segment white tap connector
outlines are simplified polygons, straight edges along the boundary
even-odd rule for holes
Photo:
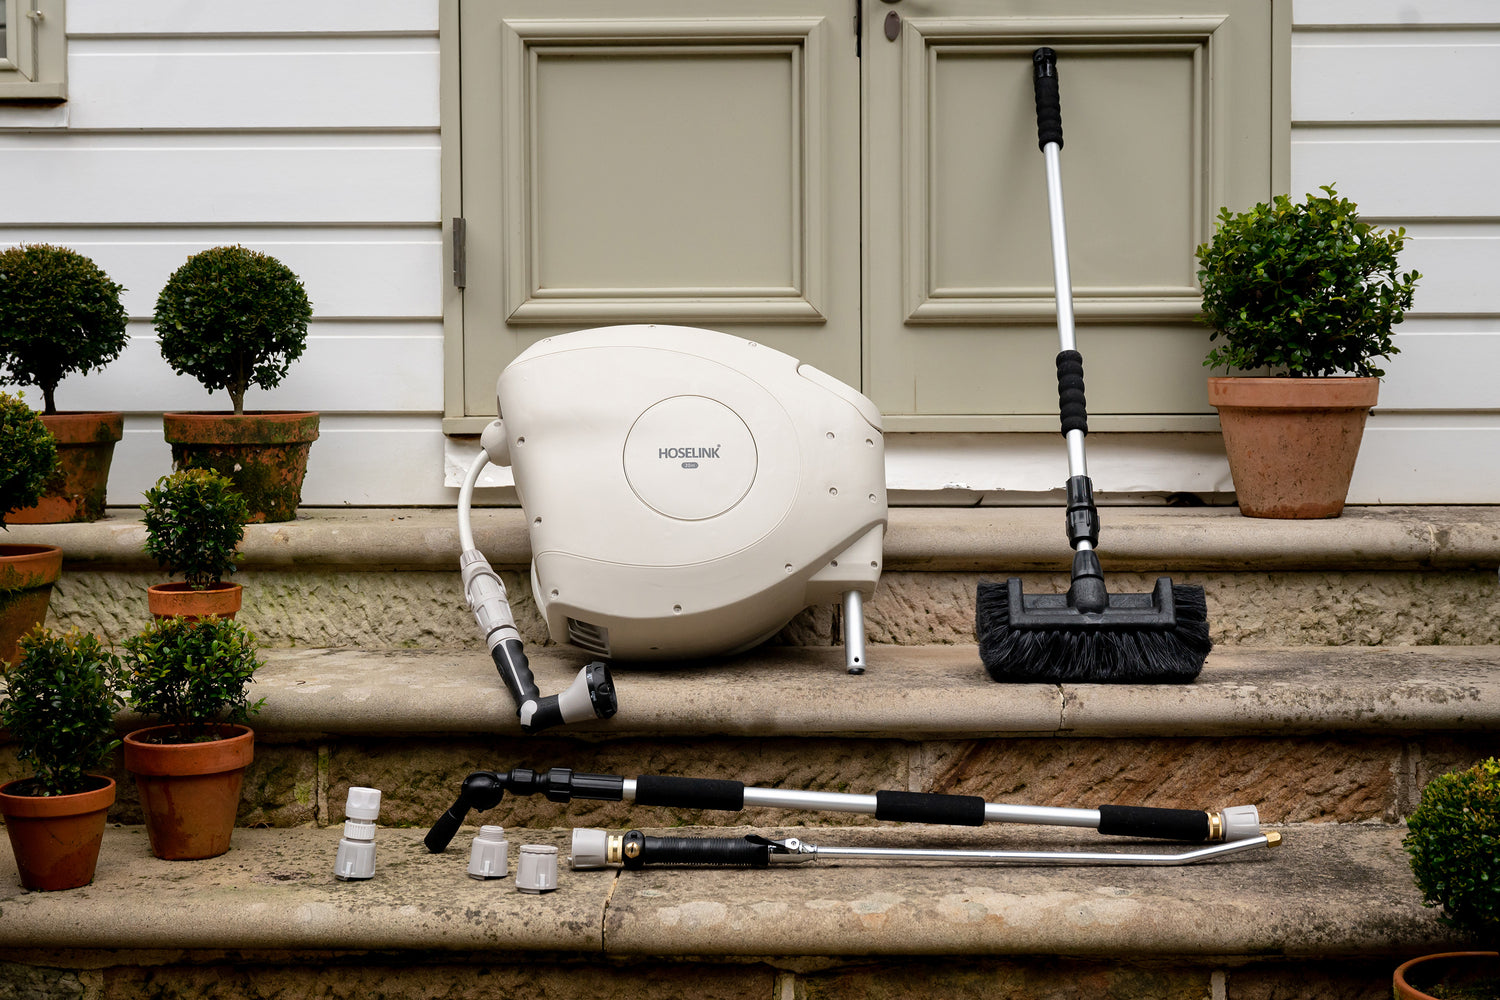
[[[343,881],[367,880],[373,876],[375,868],[375,849],[374,838],[382,793],[377,788],[351,787],[348,793],[343,837],[340,841],[335,861],[334,876]]]
[[[472,844],[471,855],[467,871],[469,876],[477,880],[483,880],[503,878],[508,875],[508,841],[504,838],[504,827],[496,825],[486,825],[481,827]]]
[[[516,880],[516,885],[519,891],[537,894],[557,889],[557,859],[558,851],[555,846],[527,844],[521,845]]]

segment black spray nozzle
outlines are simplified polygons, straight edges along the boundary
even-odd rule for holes
[[[424,839],[424,844],[431,853],[439,853],[446,849],[471,810],[487,811],[499,805],[507,791],[514,795],[541,794],[553,802],[568,803],[573,797],[607,801],[622,801],[624,794],[624,779],[619,776],[577,773],[567,768],[552,768],[542,771],[518,767],[508,772],[482,771],[472,773],[464,780],[457,800],[434,824]]]
[[[496,807],[502,799],[506,788],[505,780],[498,772],[472,772],[463,782],[458,799],[434,824],[424,839],[424,843],[430,852],[439,853],[446,849],[471,809],[487,810]]]

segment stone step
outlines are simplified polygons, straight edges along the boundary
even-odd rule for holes
[[[1280,521],[1241,517],[1234,508],[1110,507],[1103,510],[1102,560],[1116,592],[1145,592],[1160,573],[1205,587],[1214,641],[1227,645],[1500,645],[1500,507],[1351,507],[1334,520]],[[452,509],[308,509],[291,523],[249,526],[243,546],[246,605],[240,617],[268,646],[481,647],[457,586],[457,527]],[[892,508],[880,587],[865,607],[870,642],[910,645],[973,642],[975,588],[981,579],[1019,575],[1035,590],[1064,588],[1069,554],[1056,508]],[[61,544],[67,557],[64,576],[54,592],[51,620],[118,639],[137,630],[146,617],[144,588],[162,578],[143,553],[144,532],[137,509],[113,508],[109,518],[89,525],[12,525],[6,541]],[[513,508],[476,510],[475,541],[503,573],[526,642],[543,644],[548,638],[529,597],[529,548],[522,512]],[[794,645],[829,645],[839,633],[836,610],[824,608],[806,611],[786,628],[780,641]]]
[[[561,855],[557,890],[540,896],[517,892],[513,878],[477,882],[466,875],[470,828],[443,854],[428,854],[415,830],[378,830],[376,876],[365,882],[340,882],[332,877],[337,829],[241,829],[224,857],[195,863],[154,860],[140,827],[109,828],[93,885],[63,893],[20,891],[8,853],[0,858],[0,996],[219,997],[318,995],[404,997],[773,997],[1022,996],[1035,1000],[1356,997],[1388,996],[1391,971],[1406,956],[1452,948],[1458,941],[1420,902],[1401,851],[1399,827],[1357,825],[1294,825],[1280,829],[1284,843],[1189,867],[1014,867],[857,861],[758,870],[678,869],[571,871],[568,829],[507,827],[513,869],[521,843],[554,844]],[[887,827],[789,832],[828,846],[943,846],[1104,851],[1097,836],[946,833],[927,827]],[[673,829],[672,835],[738,835],[747,831]],[[1127,843],[1124,849],[1174,853],[1179,847]]]

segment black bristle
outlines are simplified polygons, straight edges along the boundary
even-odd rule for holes
[[[1053,683],[1187,683],[1197,677],[1212,646],[1207,619],[1206,597],[1201,585],[1172,585],[1177,622],[1173,627],[1147,628],[1132,625],[1116,629],[1095,627],[1086,630],[1011,628],[1007,585],[982,581],[977,592],[976,627],[980,657],[991,678],[1000,682]]]

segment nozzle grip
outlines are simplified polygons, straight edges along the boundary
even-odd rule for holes
[[[770,845],[755,843],[745,838],[712,838],[653,837],[634,830],[624,835],[622,847],[622,863],[626,869],[637,869],[650,865],[679,865],[730,866],[760,868],[769,867]]]
[[[1164,839],[1192,842],[1204,842],[1210,838],[1209,813],[1202,811],[1130,806],[1106,805],[1099,807],[1100,819],[1098,830],[1101,834]]]

